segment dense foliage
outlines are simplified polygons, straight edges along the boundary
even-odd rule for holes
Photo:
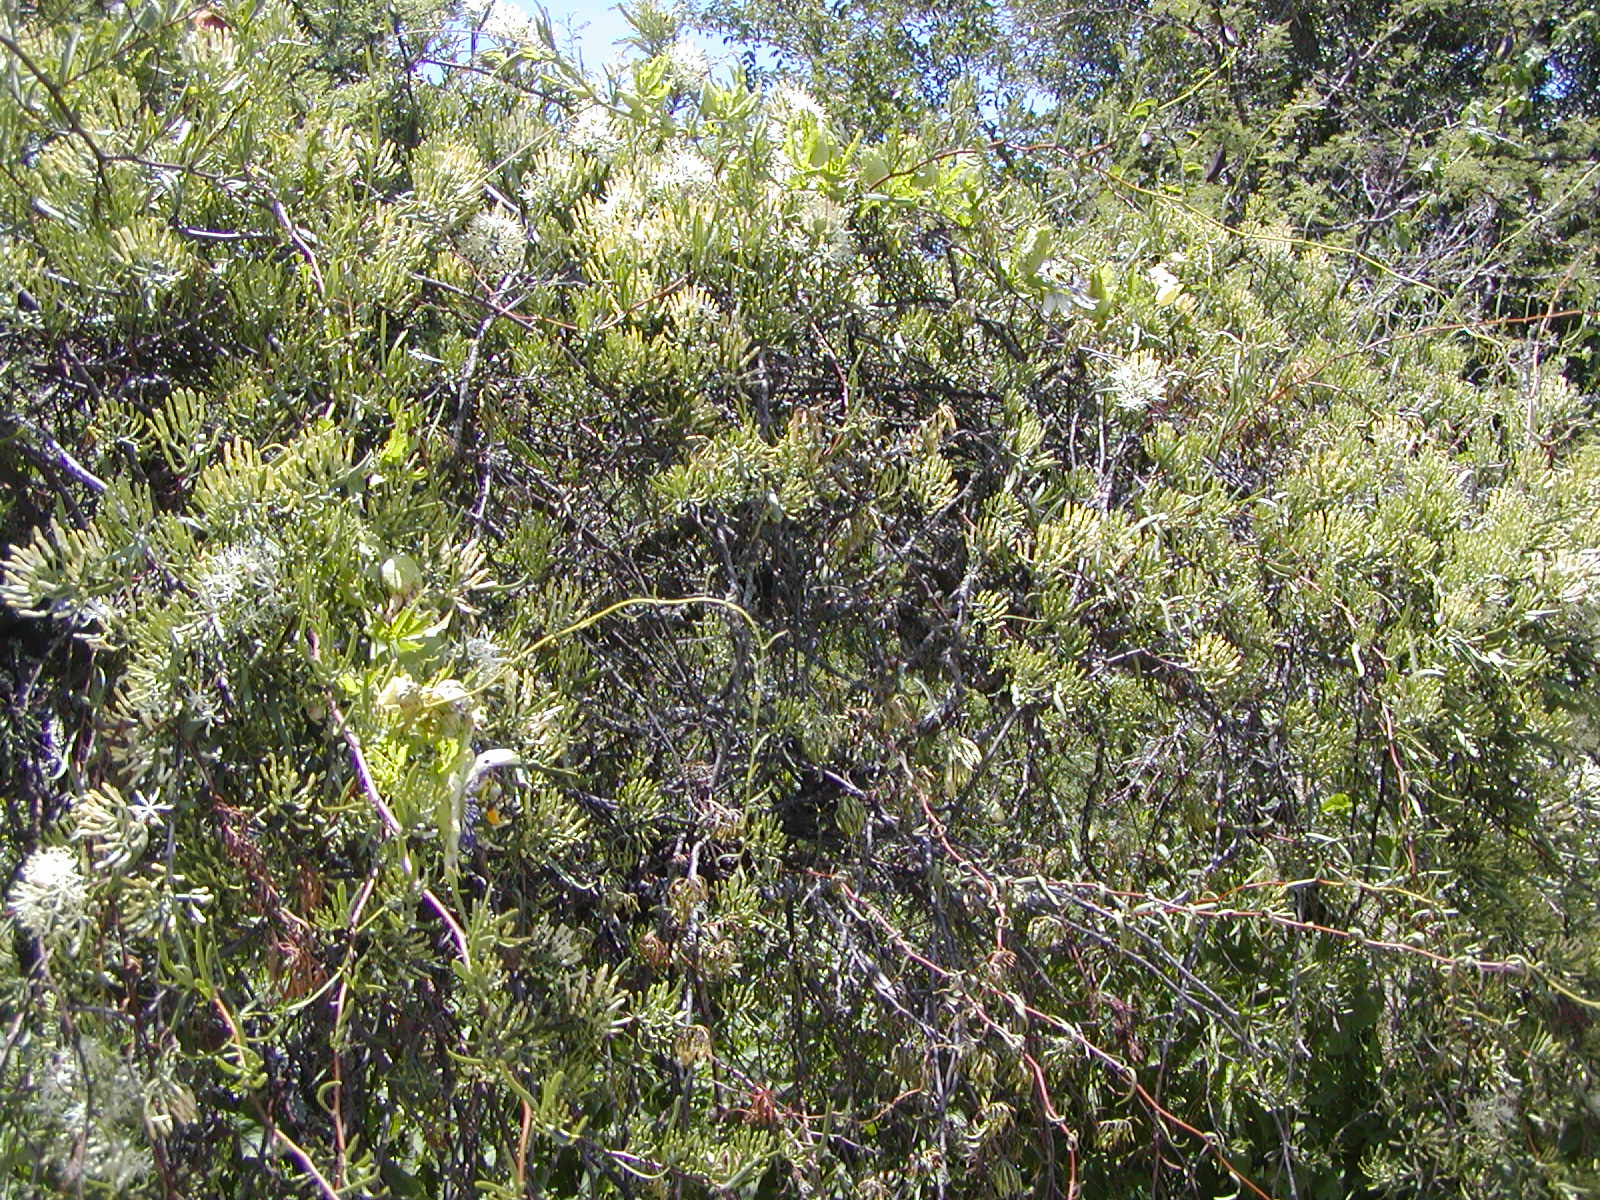
[[[1600,13],[1548,0],[1005,0],[859,0],[837,5],[807,0],[696,0],[704,25],[765,51],[749,57],[750,71],[792,73],[839,98],[871,129],[896,129],[907,115],[953,108],[967,113],[992,138],[1017,143],[1067,138],[1082,147],[1098,146],[1100,164],[1133,184],[1180,192],[1234,225],[1247,213],[1381,257],[1401,279],[1435,288],[1455,312],[1504,319],[1593,308],[1600,178]],[[1542,331],[1566,329],[1566,317],[1552,317]],[[1380,306],[1406,302],[1392,293]]]
[[[959,105],[889,123],[857,101],[712,74],[663,12],[639,11],[636,59],[618,78],[585,79],[550,49],[548,30],[421,0],[391,6],[54,2],[0,17],[0,430],[4,719],[0,726],[0,1172],[16,1194],[196,1196],[1581,1196],[1600,1188],[1597,654],[1600,650],[1600,443],[1586,360],[1585,269],[1530,268],[1516,312],[1495,312],[1470,274],[1510,246],[1426,265],[1288,218],[1270,194],[1243,204],[1109,164],[1093,119],[1041,141],[983,135]]]

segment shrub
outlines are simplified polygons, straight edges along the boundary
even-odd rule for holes
[[[345,10],[263,3],[202,13],[158,1],[113,12],[56,4],[9,26],[4,180],[7,696],[0,861],[8,870],[0,1152],[12,1183],[41,1193],[379,1195],[1113,1195],[1573,1195],[1595,1184],[1594,659],[1600,579],[1600,465],[1590,397],[1487,327],[1351,285],[1343,257],[1261,222],[1228,229],[1174,198],[1126,191],[1068,150],[1037,151],[1038,187],[938,124],[868,143],[801,94],[759,95],[707,75],[649,21],[622,76],[588,81],[531,32],[419,3],[364,25]]]

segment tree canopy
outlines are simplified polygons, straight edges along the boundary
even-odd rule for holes
[[[1594,18],[1541,5],[1144,5],[706,9],[699,17],[782,49],[788,73],[710,71],[678,15],[641,7],[629,65],[598,79],[564,61],[545,23],[431,1],[55,2],[0,17],[0,540],[0,1173],[18,1195],[360,1197],[1574,1197],[1600,1189],[1600,825],[1600,461],[1593,362]]]
[[[1600,16],[1547,0],[1469,3],[1434,0],[1215,2],[1192,0],[1020,0],[924,4],[916,0],[861,0],[845,5],[767,0],[699,0],[696,10],[704,27],[765,50],[771,68],[836,97],[870,130],[894,129],[933,111],[963,111],[988,137],[1015,143],[1066,139],[1081,147],[1100,146],[1103,165],[1148,188],[1177,191],[1234,225],[1249,211],[1320,240],[1373,252],[1406,278],[1423,280],[1447,294],[1455,311],[1502,318],[1592,304],[1596,239],[1591,215],[1600,205]]]

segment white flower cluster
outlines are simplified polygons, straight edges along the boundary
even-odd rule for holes
[[[704,192],[714,184],[715,174],[711,163],[702,155],[694,150],[680,149],[657,167],[650,177],[650,190],[653,194],[668,196],[678,194]]]
[[[527,236],[520,221],[500,209],[474,214],[461,237],[460,249],[461,255],[489,277],[500,278],[521,268]]]
[[[492,0],[488,4],[481,7],[472,15],[480,37],[486,37],[511,45],[524,45],[536,41],[532,23],[528,16],[514,5],[498,0]]]
[[[1108,375],[1107,386],[1114,403],[1121,410],[1131,413],[1142,412],[1165,399],[1169,373],[1158,357],[1147,351],[1138,351],[1119,360]]]
[[[795,233],[791,240],[795,249],[815,255],[821,265],[834,268],[844,267],[853,259],[856,249],[854,239],[846,224],[847,214],[839,204],[817,193],[805,192],[796,197]]]
[[[56,1051],[37,1074],[34,1107],[54,1131],[49,1150],[62,1176],[69,1182],[88,1182],[102,1185],[119,1195],[151,1170],[151,1157],[140,1133],[144,1120],[144,1089],[128,1065],[102,1043],[85,1036],[75,1048]]]
[[[1564,604],[1577,606],[1600,603],[1600,548],[1586,548],[1578,550],[1563,550],[1555,556],[1546,569],[1546,579],[1552,590]]]
[[[622,138],[617,130],[610,110],[598,103],[590,103],[576,113],[569,128],[568,141],[575,149],[588,153],[597,158],[609,157],[622,147]]]
[[[8,909],[22,928],[40,940],[73,939],[81,931],[86,917],[87,883],[79,865],[77,854],[69,847],[57,846],[35,850],[24,863],[8,897]]]
[[[688,38],[679,38],[665,53],[672,76],[679,85],[688,88],[698,87],[710,74],[709,60],[704,50]]]
[[[651,202],[648,182],[643,183],[630,173],[614,173],[611,177],[604,197],[584,210],[581,222],[596,251],[605,255],[622,249],[636,261],[648,260],[658,253],[671,233],[672,223],[662,205]]]
[[[645,194],[631,174],[612,176],[604,198],[599,205],[596,216],[603,225],[613,228],[627,226],[637,221],[645,210]]]
[[[697,336],[714,336],[725,324],[725,319],[708,293],[691,285],[677,290],[666,302],[666,312],[671,326],[686,338]]]
[[[526,170],[521,195],[531,219],[536,219],[537,214],[549,207],[560,205],[568,195],[574,173],[574,160],[566,150],[557,146],[550,146],[541,151],[530,161]]]
[[[196,623],[219,638],[253,629],[275,609],[281,582],[282,549],[272,540],[260,535],[228,545],[206,556],[193,582],[193,593],[200,616]]]
[[[824,109],[806,92],[797,86],[787,83],[779,83],[769,93],[767,99],[767,110],[782,123],[790,124],[806,115],[819,120],[825,119]]]

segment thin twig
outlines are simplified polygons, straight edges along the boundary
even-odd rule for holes
[[[263,1124],[317,1184],[326,1200],[342,1200],[339,1193],[316,1166],[310,1155],[281,1129],[268,1111],[263,1109],[261,1113]],[[219,995],[212,994],[211,998],[212,1004],[228,1029],[230,1036],[240,1053],[240,1067],[244,1067],[249,1055],[248,1046],[237,1023]]]
[[[20,431],[32,438],[32,445],[25,436],[18,444],[26,456],[43,465],[58,469],[97,495],[104,493],[108,485],[85,467],[69,452],[43,430],[17,415],[10,415],[5,418]]]
[[[272,195],[268,200],[269,207],[289,238],[308,266],[319,297],[326,297],[326,287],[315,254],[307,243],[303,233],[290,219],[280,199]]]
[[[1221,1149],[1219,1138],[1200,1129],[1170,1112],[1139,1082],[1136,1070],[1089,1040],[1076,1025],[1026,1004],[1020,995],[1006,991],[992,983],[976,980],[978,988],[995,996],[1023,1016],[1038,1020],[1075,1041],[1092,1059],[1099,1061],[1125,1082],[1148,1110],[1166,1124],[1200,1139],[1222,1167],[1259,1200],[1272,1200],[1271,1196],[1240,1171]],[[916,951],[890,920],[839,876],[813,871],[814,876],[831,881],[854,907],[862,911],[883,930],[900,953],[942,979],[952,980],[957,974]],[[1041,1108],[1047,1119],[1069,1137],[1076,1136],[1051,1103],[1041,1066],[1025,1048],[1018,1051],[1040,1091]],[[971,996],[973,1014],[1008,1044],[1016,1045],[1018,1035],[996,1020]]]
[[[354,770],[364,793],[379,816],[387,835],[397,838],[401,847],[403,872],[414,882],[420,881],[406,845],[402,826],[392,810],[383,799],[372,776],[357,736],[334,698],[331,688],[324,688],[324,695],[328,710],[349,752]],[[421,896],[449,929],[463,963],[471,967],[468,939],[461,925],[441,899],[430,888],[422,887]],[[320,661],[318,642],[314,632],[308,632],[308,640],[313,661]]]
[[[271,1127],[272,1134],[297,1161],[305,1172],[311,1177],[327,1200],[342,1200],[339,1192],[318,1169],[308,1153],[292,1139],[274,1122]]]
[[[525,1187],[526,1156],[532,1128],[533,1110],[527,1098],[523,1097],[519,1099],[521,1104],[521,1122],[514,1164],[515,1190],[519,1196],[524,1193]]]
[[[40,69],[15,41],[5,35],[0,35],[0,46],[12,54],[44,89],[59,112],[69,131],[76,135],[88,148],[101,169],[110,161],[109,157],[96,141],[83,127],[75,111],[67,102],[54,81]]]
[[[580,332],[595,333],[603,332],[618,325],[639,309],[666,298],[688,282],[688,275],[681,275],[658,291],[617,312],[614,316],[593,326],[582,327],[537,313],[525,314],[500,304],[488,297],[479,295],[444,281],[413,271],[410,278],[477,304],[494,314],[530,330],[543,326],[553,327],[576,333]]]

